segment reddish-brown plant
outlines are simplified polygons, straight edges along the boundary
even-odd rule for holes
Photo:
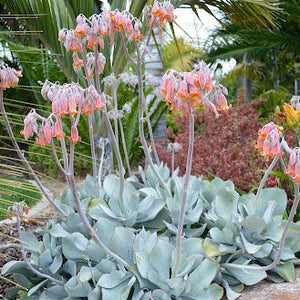
[[[204,112],[199,112],[195,113],[195,137],[193,161],[192,174],[199,176],[200,175],[211,178],[216,176],[224,180],[230,179],[235,183],[236,187],[244,191],[248,191],[258,186],[263,175],[261,170],[265,170],[270,162],[266,159],[259,156],[258,151],[254,149],[257,137],[257,132],[263,126],[259,121],[259,113],[255,108],[261,104],[265,100],[257,100],[245,105],[242,95],[237,101],[233,108],[223,113],[217,118],[212,114],[208,114]],[[178,125],[178,132],[175,134],[171,129],[169,132],[169,138],[178,143],[182,144],[182,150],[175,154],[175,168],[179,167],[181,176],[184,174],[187,154],[188,140],[188,121],[185,115],[174,117]],[[170,167],[171,161],[171,155],[163,148],[159,147],[160,158]],[[277,186],[276,178],[270,177],[266,185]]]

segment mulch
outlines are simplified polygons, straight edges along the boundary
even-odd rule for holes
[[[0,245],[15,243],[14,244],[19,242],[14,238],[17,238],[17,231],[16,224],[8,224],[10,225],[0,223]],[[41,217],[36,217],[28,219],[22,222],[22,230],[31,231],[29,232],[35,233],[39,229],[45,227],[46,223],[52,217],[51,213]],[[14,247],[12,247],[5,250],[0,250],[0,271],[4,264],[12,260],[23,260],[19,249]],[[0,300],[5,300],[5,293],[7,289],[14,286],[14,285],[5,280],[0,277]],[[12,276],[4,276],[9,279],[12,280]]]

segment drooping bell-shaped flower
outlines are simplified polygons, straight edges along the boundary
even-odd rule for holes
[[[73,125],[71,128],[71,135],[69,139],[70,141],[74,143],[79,142],[81,141],[81,137],[79,136],[77,126]]]
[[[266,124],[263,128],[258,131],[258,137],[256,145],[254,147],[259,150],[260,154],[265,157],[272,157],[281,156],[283,153],[281,145],[282,133],[283,128],[279,126],[272,122]]]
[[[86,22],[86,18],[83,14],[81,14],[76,17],[77,25],[74,31],[75,35],[79,37],[85,37],[89,33],[90,29]]]
[[[62,127],[62,122],[60,116],[57,116],[57,118],[56,122],[54,126],[54,133],[53,133],[56,138],[60,138],[65,137],[65,134]]]
[[[14,86],[17,86],[19,81],[19,77],[22,77],[21,71],[17,71],[13,68],[8,67],[6,64],[2,63],[1,65],[0,63],[0,88],[2,88],[4,90]]]
[[[295,147],[290,154],[289,159],[288,165],[286,171],[285,169],[285,173],[291,177],[294,181],[296,184],[300,184],[300,149],[299,147]]]

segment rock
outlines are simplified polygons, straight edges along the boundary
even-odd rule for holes
[[[237,300],[300,300],[300,268],[296,268],[296,281],[292,282],[275,283],[267,281],[263,281],[253,286],[246,287],[242,294]]]

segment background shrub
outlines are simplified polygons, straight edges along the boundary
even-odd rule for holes
[[[260,114],[259,107],[265,103],[265,100],[259,100],[251,101],[248,105],[243,102],[243,96],[240,96],[236,103],[231,109],[226,112],[221,114],[219,118],[201,111],[195,114],[195,136],[193,166],[192,173],[195,175],[203,175],[209,178],[218,177],[224,180],[231,179],[235,184],[237,188],[243,191],[247,191],[257,188],[263,174],[262,170],[265,170],[270,162],[259,156],[258,152],[253,147],[256,142],[258,130],[263,126],[259,120]],[[185,171],[188,143],[188,136],[186,133],[188,129],[188,120],[185,115],[176,115],[174,118],[178,126],[177,132],[169,129],[169,139],[182,144],[182,150],[175,154],[175,167],[180,167],[180,174],[183,175]],[[162,160],[170,166],[171,158],[170,154],[163,148],[159,147],[160,156]],[[268,185],[272,186],[277,185],[276,177],[268,179]]]

